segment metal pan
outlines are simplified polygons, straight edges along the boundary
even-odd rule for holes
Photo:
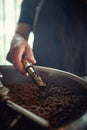
[[[73,74],[63,71],[57,69],[44,67],[36,66],[35,67],[36,71],[42,76],[45,82],[53,83],[58,84],[58,85],[67,87],[72,90],[72,92],[81,94],[86,95],[87,93],[87,83],[81,78]],[[31,78],[26,78],[18,72],[11,66],[0,66],[0,71],[3,75],[4,76],[2,80],[2,83],[5,85],[11,83],[29,83],[33,82]],[[86,130],[87,128],[87,121],[85,119],[87,118],[87,114],[85,112],[84,115],[79,118],[78,120],[74,120],[74,121],[64,126],[62,126],[59,128],[56,129],[58,130],[78,130],[80,127],[80,130]]]
[[[9,129],[14,130],[14,126],[19,120],[22,116],[26,117],[29,121],[30,124],[32,124],[33,122],[34,126],[33,128],[31,127],[33,129],[39,128],[38,129],[38,130],[40,129],[44,130],[42,129],[47,130],[49,127],[49,122],[35,114],[31,112],[16,104],[12,101],[11,102],[9,95],[8,97],[9,90],[10,89],[5,86],[3,86],[1,79],[3,76],[1,72],[0,75],[0,109],[1,107],[0,111],[1,111],[0,114],[0,119],[1,123],[0,121],[1,124],[0,129],[5,130],[3,129],[7,130]],[[8,116],[8,112],[7,111],[10,111],[9,108],[12,109],[14,114],[11,115],[10,113],[9,117],[5,117]],[[6,119],[4,118],[9,118],[5,124],[4,122],[4,126],[3,123],[2,119],[5,121]],[[16,112],[16,116],[17,115],[15,119],[10,116],[15,115],[15,111]],[[9,109],[6,110],[5,107]],[[5,111],[4,111],[1,109],[5,109]],[[3,117],[4,113],[6,113],[5,116],[4,115]],[[26,128],[22,129],[24,130]]]

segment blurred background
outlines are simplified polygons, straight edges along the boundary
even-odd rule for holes
[[[10,47],[10,43],[13,35],[14,35],[14,33],[18,19],[20,13],[20,9],[22,0],[0,0],[0,65],[10,65],[10,64],[6,59],[6,55]],[[31,48],[33,45],[32,46],[33,42],[33,35],[32,32],[29,38],[29,39],[31,43]]]

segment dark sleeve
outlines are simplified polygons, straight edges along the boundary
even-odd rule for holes
[[[29,24],[31,27],[33,24],[36,11],[36,8],[40,1],[41,0],[23,0],[23,1],[21,5],[20,17],[19,18],[18,23],[22,23]]]

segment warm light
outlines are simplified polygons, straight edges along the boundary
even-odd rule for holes
[[[10,43],[15,31],[16,26],[18,18],[19,18],[20,10],[20,8],[22,0],[0,0],[0,10],[1,8],[0,13],[0,64],[2,65],[9,64],[9,62],[7,62],[6,57],[8,51],[10,47]]]

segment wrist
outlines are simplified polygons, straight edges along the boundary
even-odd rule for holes
[[[14,48],[21,45],[22,44],[26,41],[21,35],[17,34],[15,34],[12,40],[11,44],[11,48]]]

